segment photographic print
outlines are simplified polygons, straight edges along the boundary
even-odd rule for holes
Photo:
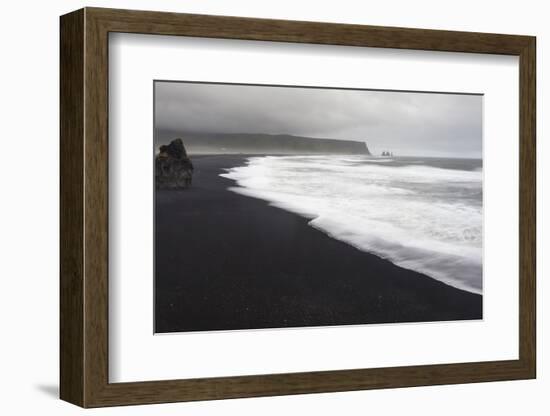
[[[154,81],[154,118],[155,244],[154,309],[155,333],[474,320],[482,319],[483,273],[483,227],[482,94],[468,94],[171,81]]]

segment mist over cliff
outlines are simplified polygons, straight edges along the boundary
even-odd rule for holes
[[[155,147],[165,144],[178,137],[182,139],[189,154],[195,154],[352,154],[371,155],[365,142],[361,141],[346,140],[324,139],[282,134],[280,135],[257,133],[259,134],[190,133],[180,132],[156,129],[155,138]]]

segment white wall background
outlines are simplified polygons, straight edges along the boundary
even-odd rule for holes
[[[539,217],[538,250],[539,378],[534,381],[508,382],[252,399],[91,410],[87,414],[118,415],[191,415],[237,414],[241,415],[318,414],[360,414],[455,415],[474,414],[513,415],[517,414],[546,415],[550,408],[550,362],[544,354],[549,332],[543,330],[548,311],[543,302],[550,301],[549,285],[545,284],[544,244],[550,237],[550,228],[543,215],[550,202],[543,188],[550,171],[542,165],[550,161],[550,146],[545,143],[544,119],[545,105],[550,96],[545,75],[550,69],[545,67],[550,53],[550,29],[545,2],[530,0],[517,1],[493,0],[484,2],[467,0],[442,2],[425,0],[372,2],[347,0],[331,1],[280,0],[276,1],[233,0],[222,2],[214,0],[159,0],[84,1],[53,0],[48,2],[32,1],[5,2],[0,19],[2,62],[0,66],[0,142],[0,180],[2,192],[0,223],[0,310],[2,337],[0,344],[0,409],[2,414],[48,414],[63,415],[80,414],[83,410],[58,400],[58,117],[59,57],[58,16],[83,6],[96,6],[303,20],[537,35],[538,39],[538,207]]]

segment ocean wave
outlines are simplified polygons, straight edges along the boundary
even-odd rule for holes
[[[265,200],[275,206],[307,217],[311,226],[337,239],[345,242],[361,250],[373,253],[403,267],[423,273],[455,287],[475,293],[482,293],[482,172],[478,170],[447,169],[419,164],[407,164],[396,166],[372,163],[372,159],[349,156],[268,156],[248,158],[247,165],[230,169],[221,176],[234,180],[238,186],[229,188],[234,192]]]

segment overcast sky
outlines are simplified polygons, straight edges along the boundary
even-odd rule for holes
[[[156,128],[180,132],[289,134],[313,137],[365,141],[372,153],[377,154],[384,150],[392,151],[397,155],[413,155],[463,157],[481,157],[482,147],[482,97],[478,95],[439,94],[377,91],[235,85],[173,82],[155,82],[155,122]]]

